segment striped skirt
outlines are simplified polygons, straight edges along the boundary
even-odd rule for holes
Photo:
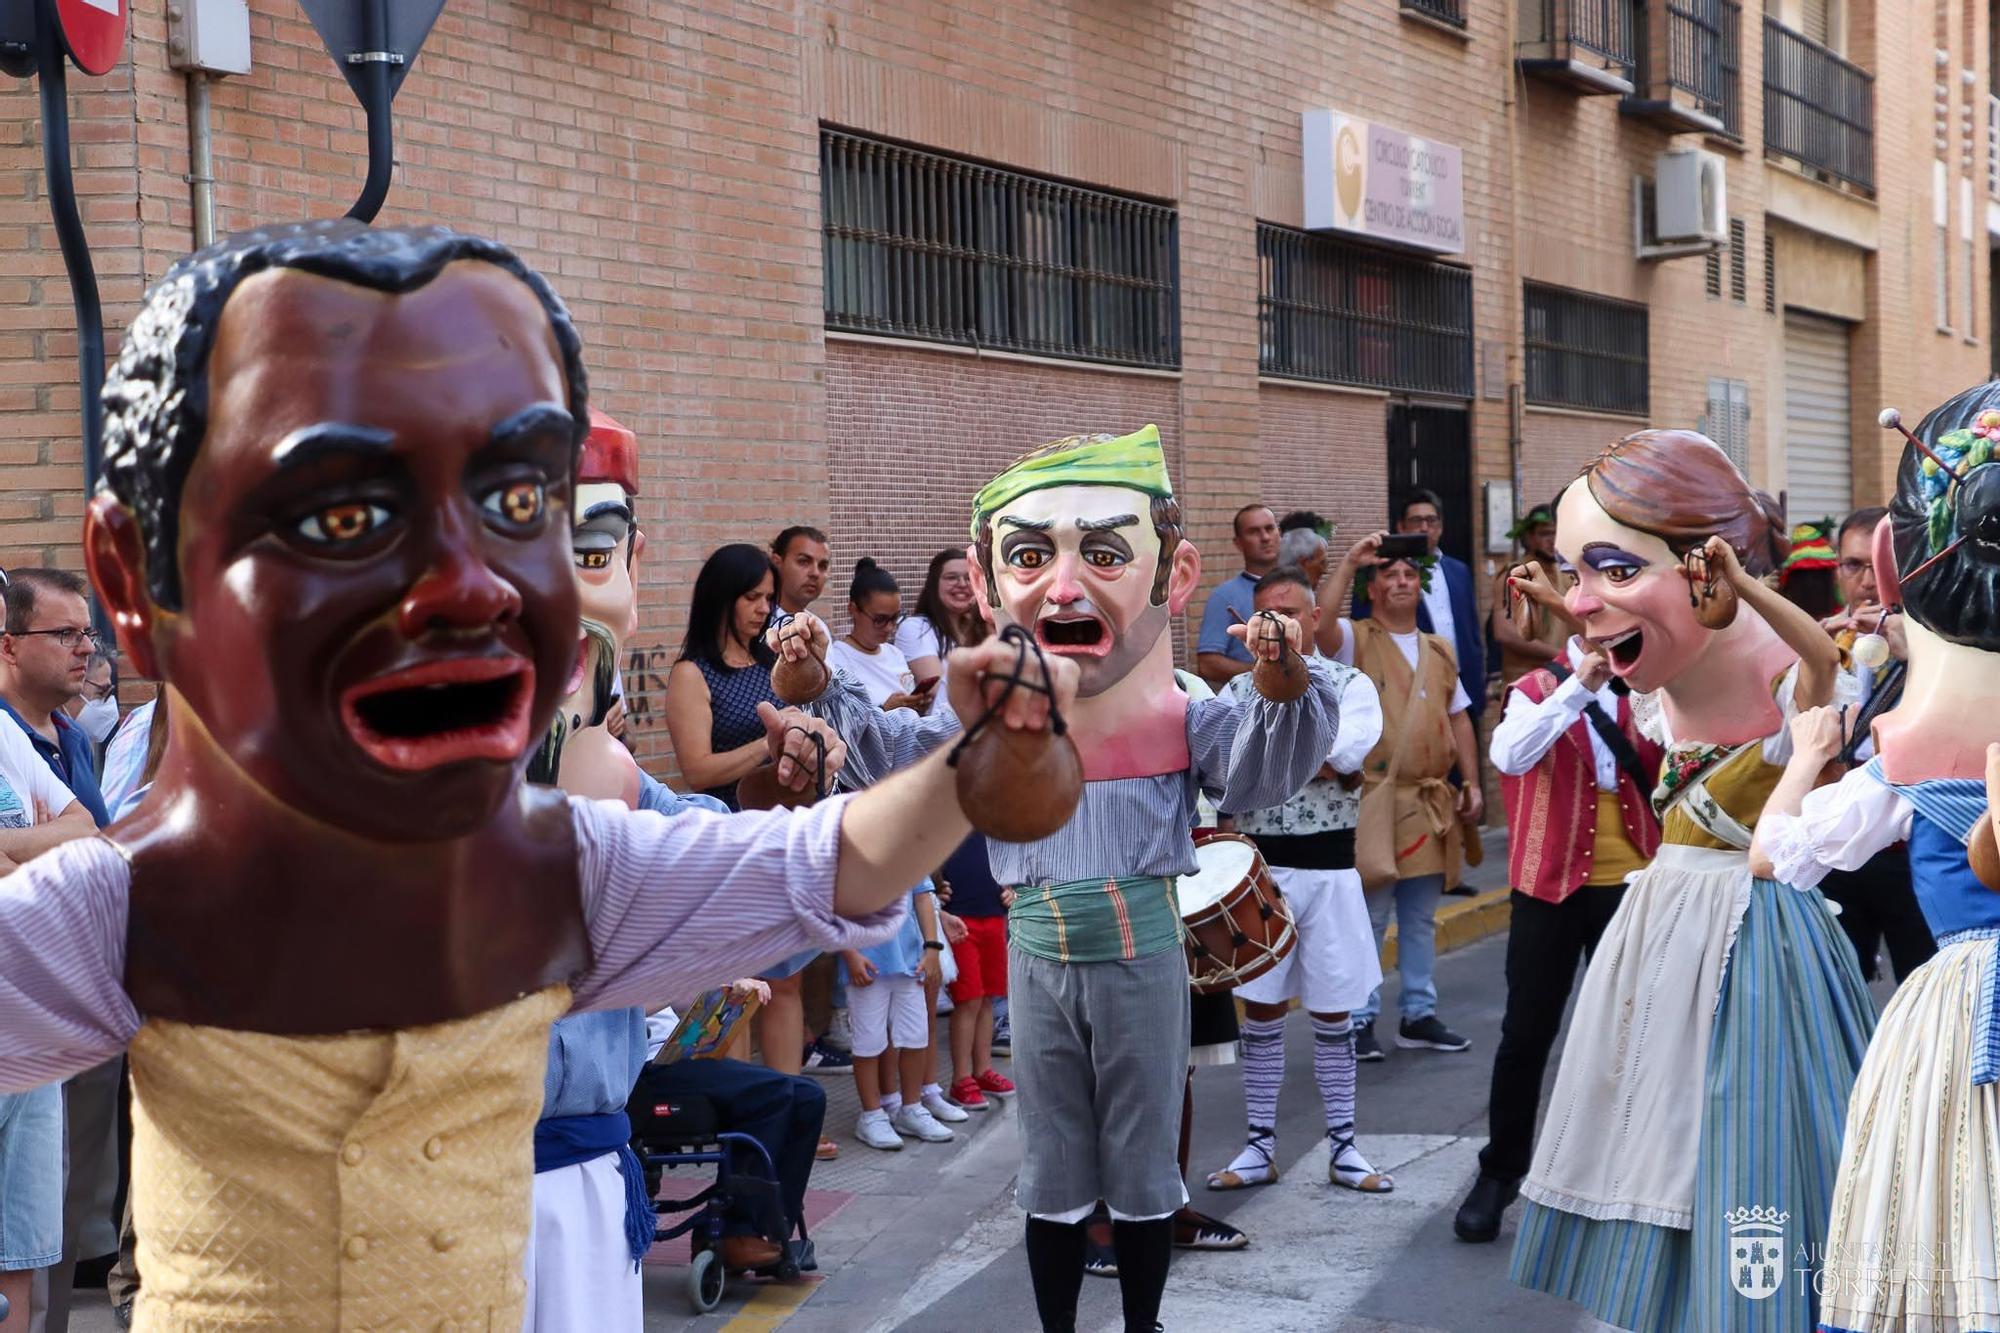
[[[1847,1099],[1873,1025],[1873,1009],[1847,942],[1821,896],[1760,880],[1754,883],[1728,959],[1701,1078],[1698,1141],[1648,1144],[1650,1153],[1696,1153],[1691,1230],[1616,1217],[1592,1218],[1545,1204],[1527,1203],[1513,1258],[1515,1282],[1577,1302],[1606,1322],[1625,1329],[1805,1333],[1816,1321],[1818,1302],[1807,1257],[1823,1252]],[[1784,1221],[1760,1226],[1751,1209]],[[1592,1053],[1566,1050],[1563,1060],[1593,1059]],[[1592,1108],[1565,1108],[1574,1119]]]
[[[1987,1333],[2000,1327],[2000,1090],[1971,1082],[1970,1069],[1980,990],[1997,942],[1989,937],[1950,942],[1904,981],[1887,1008],[1854,1088],[1821,1283],[1825,1329],[1863,1333]]]

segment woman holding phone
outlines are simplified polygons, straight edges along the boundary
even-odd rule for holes
[[[954,648],[975,646],[989,636],[989,627],[979,612],[964,547],[943,549],[932,558],[913,613],[903,619],[896,631],[895,645],[904,655],[919,687],[942,679],[945,660]]]
[[[863,686],[872,701],[882,709],[909,708],[925,713],[934,693],[936,676],[921,690],[907,658],[894,642],[901,615],[901,594],[895,578],[869,557],[858,561],[850,588],[850,630],[830,646],[828,665],[845,671]]]

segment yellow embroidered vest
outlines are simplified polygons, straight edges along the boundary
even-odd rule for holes
[[[569,990],[556,985],[464,1020],[405,1030],[320,1037],[287,1037],[159,1021],[146,1021],[129,1047],[134,1093],[133,1204],[143,1286],[134,1326],[141,1333],[242,1333],[246,1330],[519,1330],[523,1317],[523,1257],[531,1219],[532,1133],[540,1112],[550,1024],[568,1010]]]

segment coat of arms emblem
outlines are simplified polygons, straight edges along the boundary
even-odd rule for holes
[[[1778,1291],[1783,1279],[1785,1258],[1783,1231],[1790,1214],[1774,1208],[1750,1207],[1727,1210],[1722,1216],[1729,1229],[1727,1241],[1727,1265],[1734,1288],[1740,1295],[1753,1300],[1766,1298]]]

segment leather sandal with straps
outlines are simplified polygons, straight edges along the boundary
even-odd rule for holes
[[[1260,1178],[1247,1176],[1232,1167],[1210,1173],[1207,1179],[1208,1188],[1214,1191],[1236,1190],[1275,1183],[1280,1178],[1274,1159],[1275,1134],[1271,1129],[1259,1126],[1251,1126],[1245,1150],[1262,1159],[1263,1174]]]
[[[1386,1194],[1394,1191],[1393,1177],[1386,1173],[1374,1171],[1371,1167],[1367,1172],[1343,1171],[1340,1164],[1343,1155],[1350,1151],[1365,1167],[1366,1161],[1359,1153],[1352,1135],[1337,1138],[1329,1132],[1329,1182],[1340,1187],[1367,1194]]]

